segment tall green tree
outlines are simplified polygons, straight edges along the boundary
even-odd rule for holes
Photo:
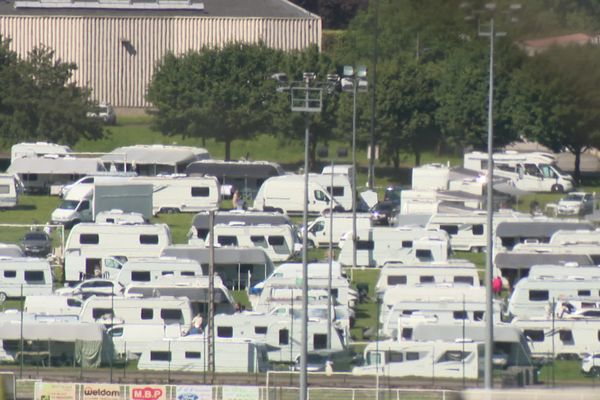
[[[259,133],[268,132],[271,125],[270,105],[274,104],[275,84],[269,76],[278,71],[283,57],[283,53],[269,48],[262,44],[255,45],[236,43],[231,43],[222,48],[204,48],[200,51],[192,51],[180,56],[169,54],[158,65],[149,86],[147,98],[154,106],[155,124],[160,131],[166,134],[180,134],[186,137],[212,138],[225,144],[225,160],[230,160],[232,142],[236,139],[248,139]]]

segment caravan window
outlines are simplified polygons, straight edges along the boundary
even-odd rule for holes
[[[469,276],[455,276],[453,280],[455,284],[456,283],[465,283],[471,285],[473,285],[473,277]]]
[[[181,271],[180,275],[183,276],[196,276],[196,275],[195,271]]]
[[[218,236],[217,238],[217,242],[222,246],[238,246],[237,236]]]
[[[280,329],[279,332],[279,344],[282,345],[288,345],[289,343],[289,331],[286,329]]]
[[[433,256],[430,249],[417,249],[416,252],[416,256],[419,261],[433,261]]]
[[[411,241],[405,240],[407,241],[402,241],[402,248],[412,248],[413,246],[413,242]]]
[[[344,196],[344,187],[342,186],[335,186],[333,187],[333,191],[331,190],[331,186],[327,186],[326,188],[328,193],[333,196],[335,197],[340,196]]]
[[[589,290],[578,290],[578,296],[591,296],[591,291]]]
[[[209,197],[210,191],[211,190],[207,187],[192,187],[191,190],[191,196],[194,197]]]
[[[367,353],[367,365],[381,365],[382,362],[381,357],[381,353],[379,352],[371,352]]]
[[[38,179],[38,174],[32,173],[30,174],[22,174],[22,177],[24,181],[37,181]]]
[[[16,278],[16,271],[14,270],[5,270],[4,273],[4,277],[7,278]]]
[[[255,330],[254,328],[255,334],[259,334],[263,335],[267,334],[267,327],[265,326],[255,326]]]
[[[434,280],[434,276],[420,276],[419,279],[420,283],[432,283],[436,280]]]
[[[141,311],[141,319],[144,320],[152,320],[153,318],[153,309],[149,308],[142,308]]]
[[[183,320],[183,315],[181,309],[161,309],[161,318],[165,321],[177,321],[182,322]]]
[[[466,311],[462,311],[454,311],[453,314],[453,318],[456,320],[467,320],[468,318],[468,314]]]
[[[413,328],[403,328],[401,334],[402,339],[409,340],[412,338]]]
[[[159,242],[159,240],[158,235],[142,234],[141,234],[139,238],[140,245],[141,244],[158,244]]]
[[[105,318],[110,318],[113,314],[112,315],[112,310],[109,308],[93,308],[92,311],[92,318],[96,320],[96,319]]]
[[[456,235],[458,232],[458,225],[440,225],[440,228],[438,229],[445,231],[450,235]]]
[[[287,245],[283,236],[269,236],[268,239],[268,243],[272,246],[275,253],[280,254],[289,254],[289,249]]]
[[[217,336],[223,338],[232,338],[233,336],[233,328],[230,326],[221,326],[217,327]]]
[[[167,351],[151,351],[150,356],[150,360],[153,361],[165,361],[170,362],[171,360],[171,352]]]
[[[374,242],[372,241],[361,240],[357,240],[356,245],[356,249],[359,250],[373,250],[374,248]]]
[[[544,332],[545,331],[541,330],[525,329],[523,333],[526,338],[531,341],[536,342],[543,342],[545,337]]]
[[[407,352],[406,355],[406,360],[409,361],[419,360],[419,353],[417,352]]]
[[[456,362],[464,360],[471,354],[471,352],[465,351],[449,350],[444,353],[438,360],[438,362]]]
[[[404,358],[403,353],[394,351],[390,351],[386,353],[386,354],[389,363],[396,363],[403,362]]]
[[[328,199],[324,192],[323,192],[320,190],[315,190],[314,193],[314,198],[318,201],[328,201]]]
[[[185,358],[188,359],[199,359],[201,358],[201,354],[200,352],[186,351],[185,354]]]
[[[404,275],[400,276],[396,275],[391,275],[393,276],[388,276],[388,277],[387,281],[388,285],[398,285],[407,284],[407,277]]]
[[[571,330],[560,330],[559,335],[560,340],[564,342],[573,342],[573,335]]]
[[[268,248],[268,245],[266,240],[264,236],[251,236],[250,238],[254,246],[257,247]]]
[[[483,321],[484,317],[484,312],[482,311],[475,311],[474,314],[474,318],[473,316],[474,321]]]
[[[151,280],[151,276],[150,271],[131,271],[131,281],[140,282],[150,282]]]
[[[44,271],[25,271],[24,274],[24,278],[27,283],[43,283],[45,282],[44,275]]]
[[[549,299],[549,292],[546,290],[530,290],[529,293],[529,300],[532,301],[548,301]]]
[[[484,226],[481,224],[477,224],[472,226],[472,234],[475,235],[483,235],[484,233]]]
[[[99,244],[99,235],[97,234],[80,234],[79,239],[79,243],[82,244]]]
[[[314,334],[313,337],[313,345],[315,350],[327,349],[327,334]]]
[[[9,194],[10,192],[10,186],[8,185],[0,185],[0,194]]]

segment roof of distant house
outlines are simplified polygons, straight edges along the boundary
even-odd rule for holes
[[[538,53],[547,49],[553,46],[578,45],[583,45],[597,41],[597,38],[584,33],[576,33],[572,34],[557,36],[535,39],[525,40],[520,43],[530,54]]]

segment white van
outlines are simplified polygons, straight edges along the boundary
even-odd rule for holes
[[[20,181],[17,176],[10,174],[0,174],[0,208],[11,208],[16,207],[20,195],[23,191],[23,187]]]
[[[333,212],[333,222],[331,222],[331,215],[320,216],[308,225],[308,242],[311,247],[328,247],[330,242],[330,235],[332,239],[333,246],[338,247],[339,241],[342,236],[353,229],[353,217],[351,213],[337,213]],[[372,225],[370,213],[356,213],[356,230],[368,229]]]
[[[30,295],[26,297],[24,302],[23,311],[34,314],[53,315],[72,315],[79,316],[83,302],[82,300],[75,297],[54,294],[50,295]]]
[[[141,224],[125,225],[106,223],[79,223],[72,228],[65,245],[65,281],[70,282],[76,282],[95,275],[97,268],[102,275],[113,276],[111,272],[104,269],[105,265],[102,261],[111,258],[158,257],[161,253],[162,249],[171,244],[171,236],[169,228],[166,224]]]
[[[2,257],[0,260],[0,275],[2,278],[0,281],[0,303],[9,298],[19,297],[33,295],[48,295],[52,294],[53,282],[50,263],[44,259],[24,257],[13,258],[9,257]]]
[[[265,211],[276,211],[292,215],[299,215],[303,213],[304,207],[303,203],[305,186],[303,175],[285,175],[267,179],[261,186],[254,201],[254,209]],[[308,199],[308,214],[319,214],[326,210],[342,207],[336,201],[332,201],[331,197],[326,189],[309,176]]]
[[[150,343],[167,338],[177,338],[181,337],[181,331],[177,325],[168,325],[156,324],[152,325],[146,324],[115,324],[107,330],[107,334],[111,338],[115,353],[119,355],[125,355],[130,359],[138,357]]]
[[[122,286],[126,286],[131,283],[150,282],[155,282],[160,281],[164,276],[183,277],[188,277],[203,276],[202,267],[197,261],[172,257],[148,257],[146,258],[137,258],[131,259],[125,262],[116,277],[108,277],[111,279],[116,279]]]
[[[245,225],[233,222],[229,224],[218,224],[214,226],[215,246],[253,247],[262,248],[267,254],[273,262],[280,262],[288,260],[291,257],[300,252],[302,246],[297,238],[294,230],[288,225]],[[206,238],[205,242],[210,244],[210,233]]]
[[[387,262],[396,261],[405,263],[422,261],[444,261],[448,259],[449,249],[449,237],[445,231],[428,230],[421,227],[403,226],[405,227],[374,227],[357,231],[356,250],[356,265],[374,267],[380,266]],[[346,266],[353,266],[353,243],[351,239],[351,234],[347,234],[348,238],[342,245],[337,261]]]
[[[327,190],[328,194],[334,198],[335,202],[339,204],[345,210],[352,210],[352,193],[351,176],[344,174],[319,174],[309,174],[309,181],[313,181],[319,184]],[[332,186],[332,177],[333,179],[333,189]]]

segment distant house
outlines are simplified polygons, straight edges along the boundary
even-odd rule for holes
[[[600,36],[592,36],[582,33],[573,34],[558,36],[535,39],[521,41],[518,44],[529,56],[533,56],[542,52],[553,46],[566,46],[573,45],[600,44]]]

